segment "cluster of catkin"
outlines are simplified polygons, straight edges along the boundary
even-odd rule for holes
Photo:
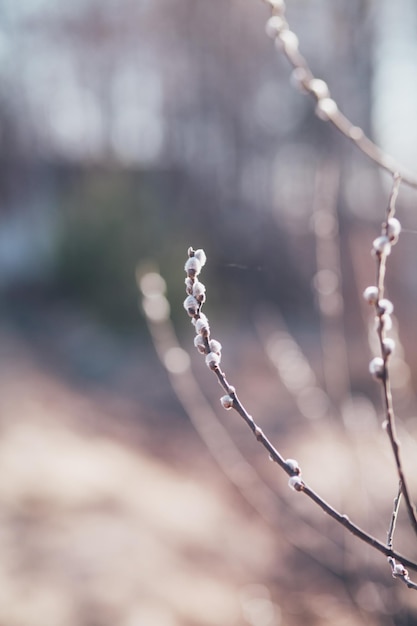
[[[393,303],[388,299],[383,297],[384,285],[382,280],[378,280],[379,284],[377,285],[368,286],[363,293],[364,299],[371,305],[375,306],[376,314],[376,330],[380,339],[382,356],[376,356],[370,361],[369,368],[370,373],[377,379],[384,379],[386,372],[386,366],[388,359],[395,349],[395,343],[392,338],[386,337],[386,333],[390,331],[392,327],[392,320],[391,316],[394,310]],[[378,276],[381,272],[381,264],[385,262],[386,257],[391,253],[391,248],[398,240],[401,229],[401,225],[398,219],[394,217],[390,217],[383,225],[381,237],[380,236],[373,241],[372,252],[376,258],[378,265]]]
[[[289,475],[289,486],[296,491],[302,491],[305,485],[301,477],[301,470],[297,461],[293,459],[282,459],[277,451],[271,447],[269,449],[269,443],[261,429],[256,425],[252,418],[243,407],[237,397],[235,387],[228,383],[224,374],[220,368],[222,346],[218,340],[211,338],[208,317],[200,310],[206,299],[206,288],[197,278],[206,262],[206,255],[203,249],[194,250],[191,246],[188,250],[188,258],[184,267],[186,274],[185,283],[187,296],[183,304],[195,328],[196,333],[194,344],[200,353],[204,354],[207,366],[218,376],[219,383],[227,393],[220,398],[223,408],[227,410],[235,409],[249,424],[256,438],[270,450],[271,460],[278,462]]]

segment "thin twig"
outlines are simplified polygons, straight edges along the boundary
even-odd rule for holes
[[[387,547],[392,549],[393,545],[393,540],[399,508],[401,500],[402,490],[402,485],[400,480],[397,494],[394,500],[394,505],[389,528],[387,535]]]
[[[408,588],[417,590],[417,583],[411,580],[407,570],[402,563],[397,563],[394,557],[388,557],[388,563],[390,564],[392,575],[395,578],[400,580],[406,584]],[[387,535],[387,547],[392,548],[393,546],[393,538],[395,530],[402,493],[402,486],[400,481],[396,498],[394,500],[394,504],[389,529]]]
[[[227,394],[221,398],[222,406],[227,409],[234,409],[246,423],[259,443],[266,449],[270,457],[289,477],[289,484],[295,491],[304,493],[326,513],[359,539],[383,554],[387,557],[391,557],[417,572],[417,563],[405,557],[387,546],[363,530],[351,521],[347,515],[341,514],[315,492],[301,477],[301,471],[297,462],[293,459],[285,459],[275,447],[250,415],[240,400],[235,389],[228,381],[225,374],[220,367],[221,355],[221,344],[211,338],[210,329],[207,317],[201,311],[205,298],[205,287],[197,278],[206,259],[204,251],[189,248],[188,252],[189,258],[185,265],[187,275],[186,282],[186,290],[189,295],[183,303],[196,328],[196,339],[195,344],[199,351],[206,355],[206,363],[216,376],[220,385]]]
[[[267,24],[267,34],[274,39],[293,67],[293,80],[304,92],[314,97],[316,104],[316,115],[323,120],[331,123],[364,154],[380,167],[392,174],[399,172],[404,183],[417,189],[417,175],[411,172],[386,153],[369,139],[361,128],[353,124],[340,110],[336,101],[332,98],[327,84],[322,80],[315,77],[303,55],[299,52],[297,35],[291,30],[287,21],[284,17],[285,11],[285,0],[263,0],[272,8],[272,16]]]
[[[332,549],[328,555],[320,551],[316,554],[300,543],[300,536],[307,534],[299,531],[308,528],[309,534],[314,533],[314,541],[330,540],[326,535],[308,521],[302,519],[291,503],[269,487],[240,451],[204,396],[192,372],[189,356],[179,345],[169,314],[169,305],[164,293],[165,283],[157,272],[138,272],[137,283],[143,297],[143,309],[156,353],[167,372],[173,389],[196,431],[221,470],[236,488],[244,499],[271,528],[282,529],[284,539],[294,548],[307,555],[327,571],[338,577],[338,553],[340,546],[332,541]],[[285,524],[285,518],[279,513],[278,506],[283,506],[298,516],[297,531],[297,539],[293,538],[294,523]],[[161,311],[166,313],[155,318],[155,311]],[[149,283],[153,284],[149,295]]]
[[[417,518],[415,508],[412,502],[403,467],[400,452],[400,443],[396,431],[396,422],[391,387],[389,364],[390,357],[395,347],[394,341],[386,338],[386,332],[391,326],[391,314],[393,310],[393,304],[384,297],[387,257],[391,252],[391,247],[397,242],[401,227],[400,223],[395,217],[396,200],[401,182],[401,178],[398,173],[393,176],[393,184],[387,210],[386,219],[382,225],[381,236],[373,241],[373,252],[377,263],[376,287],[369,287],[365,290],[364,295],[368,302],[375,305],[377,329],[381,353],[381,358],[377,357],[372,360],[370,366],[371,371],[382,384],[384,401],[386,413],[386,428],[396,464],[398,476],[401,484],[406,506],[412,527],[417,535]]]
[[[274,446],[244,407],[240,401],[236,393],[228,382],[224,373],[218,365],[213,370],[217,377],[220,384],[223,388],[233,398],[233,407],[240,416],[242,417],[253,433],[258,442],[260,442],[269,454],[270,458],[280,466],[287,474],[291,478],[297,477],[299,479],[292,483],[296,491],[302,492],[312,500],[327,514],[343,526],[358,538],[382,553],[386,556],[391,556],[406,565],[411,569],[417,570],[417,563],[405,558],[386,546],[381,542],[367,533],[351,521],[347,515],[340,513],[323,499],[300,478],[301,470],[294,469],[291,463],[287,462]]]

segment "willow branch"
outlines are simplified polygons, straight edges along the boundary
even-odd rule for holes
[[[367,287],[364,294],[366,300],[375,306],[377,331],[380,347],[381,357],[375,357],[370,364],[370,370],[374,377],[382,383],[383,393],[386,415],[385,425],[395,460],[396,467],[411,525],[417,535],[417,518],[415,508],[411,498],[403,467],[400,451],[400,443],[396,430],[396,423],[391,386],[389,362],[395,347],[395,342],[385,336],[392,326],[391,315],[394,309],[392,302],[384,297],[385,289],[385,281],[387,258],[390,254],[392,246],[396,244],[401,230],[401,224],[395,217],[395,206],[401,180],[400,176],[396,174],[393,181],[393,185],[388,205],[386,219],[382,225],[381,236],[374,240],[372,252],[376,259],[377,272],[376,279],[376,286]]]
[[[399,483],[398,491],[394,500],[394,504],[389,529],[387,535],[387,547],[392,548],[393,546],[393,539],[400,505],[402,492],[402,485],[400,481]]]
[[[393,157],[386,153],[368,138],[362,128],[354,124],[341,112],[337,103],[331,96],[329,88],[325,81],[315,77],[306,59],[299,51],[297,35],[292,31],[285,17],[285,0],[263,0],[272,8],[272,17],[268,20],[266,30],[268,35],[275,40],[277,47],[281,49],[294,69],[292,76],[293,81],[303,92],[312,96],[316,102],[316,115],[321,119],[329,122],[336,128],[365,155],[381,168],[392,174],[399,173],[404,183],[417,189],[417,175],[398,163]]]
[[[301,475],[301,470],[297,462],[293,459],[285,459],[260,428],[241,402],[234,386],[230,384],[220,366],[221,358],[221,344],[216,340],[211,338],[209,322],[206,316],[202,311],[202,306],[206,299],[205,287],[197,278],[207,258],[203,250],[196,250],[189,248],[188,253],[189,257],[185,265],[185,270],[187,274],[186,283],[186,290],[188,295],[184,302],[184,307],[191,318],[196,330],[195,345],[199,351],[205,355],[206,364],[215,375],[225,394],[221,399],[222,406],[227,410],[234,409],[245,422],[257,440],[267,451],[271,460],[275,462],[289,477],[289,486],[296,491],[304,494],[328,515],[360,540],[388,557],[392,557],[411,569],[417,571],[417,563],[405,557],[366,532],[350,520],[348,516],[339,512],[316,493],[304,480]]]
[[[243,498],[269,526],[275,530],[280,528],[286,541],[294,548],[308,556],[326,570],[337,577],[340,546],[332,540],[331,552],[318,551],[314,553],[299,539],[308,533],[298,531],[308,530],[309,537],[321,542],[331,540],[318,528],[300,516],[291,503],[269,487],[240,451],[206,399],[193,373],[188,354],[180,347],[169,314],[169,305],[165,295],[165,280],[155,271],[142,273],[138,271],[137,282],[143,298],[142,303],[149,330],[157,356],[167,372],[172,388],[198,434],[222,472],[235,487]],[[286,517],[281,515],[278,508],[282,506],[298,517],[296,534],[293,522],[287,523]]]
[[[400,580],[406,584],[408,588],[417,590],[417,584],[413,581],[410,578],[407,570],[402,563],[397,563],[393,557],[388,557],[388,561],[391,567],[392,576],[395,578]],[[393,540],[402,494],[402,485],[400,481],[396,498],[394,500],[394,504],[389,529],[387,535],[387,547],[392,548],[393,546]]]

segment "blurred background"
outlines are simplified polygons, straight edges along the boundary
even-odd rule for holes
[[[332,128],[314,116],[314,103],[291,86],[289,64],[264,33],[269,11],[260,0],[18,0],[0,0],[0,520],[0,626],[146,626],[417,625],[416,595],[392,579],[385,559],[342,531],[308,501],[287,488],[287,478],[273,465],[236,415],[224,412],[219,404],[220,389],[192,345],[194,332],[183,309],[186,248],[204,248],[209,259],[201,278],[209,293],[205,307],[214,337],[223,343],[222,365],[247,407],[284,456],[297,459],[311,487],[384,542],[398,482],[386,434],[380,390],[368,375],[368,361],[376,352],[372,313],[362,301],[363,288],[375,282],[375,264],[369,252],[385,214],[391,181]],[[326,80],[342,111],[403,164],[417,170],[417,5],[411,0],[288,0],[287,16],[315,75]],[[417,494],[415,463],[417,425],[416,400],[417,193],[401,186],[397,209],[404,231],[388,262],[387,295],[395,302],[394,336],[399,344],[391,369],[405,467],[413,493]],[[416,559],[416,542],[402,508],[394,546]]]

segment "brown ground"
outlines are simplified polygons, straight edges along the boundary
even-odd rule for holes
[[[77,388],[65,376],[45,365],[40,353],[11,331],[1,335],[0,366],[0,626],[237,626],[241,624],[268,626],[307,624],[334,625],[414,623],[410,621],[392,621],[400,602],[413,605],[409,593],[391,579],[383,558],[369,556],[368,550],[351,551],[357,546],[347,537],[348,550],[344,553],[345,581],[315,561],[340,564],[338,554],[326,545],[329,539],[344,547],[340,532],[322,519],[322,514],[301,504],[285,486],[285,478],[278,481],[291,505],[299,508],[306,520],[312,519],[319,534],[310,535],[307,525],[297,525],[297,517],[283,507],[280,514],[287,529],[287,537],[268,527],[220,473],[186,421],[181,427],[163,429],[162,418],[153,432],[148,408],[108,392]],[[346,446],[337,446],[337,432],[330,429],[322,439],[322,458],[331,458],[332,470],[322,482],[329,496],[349,463],[345,458]],[[317,484],[323,473],[316,465],[308,442],[299,439],[298,449]],[[262,454],[260,464],[266,467],[267,477],[275,471]],[[314,555],[313,560],[296,550],[295,542]]]

